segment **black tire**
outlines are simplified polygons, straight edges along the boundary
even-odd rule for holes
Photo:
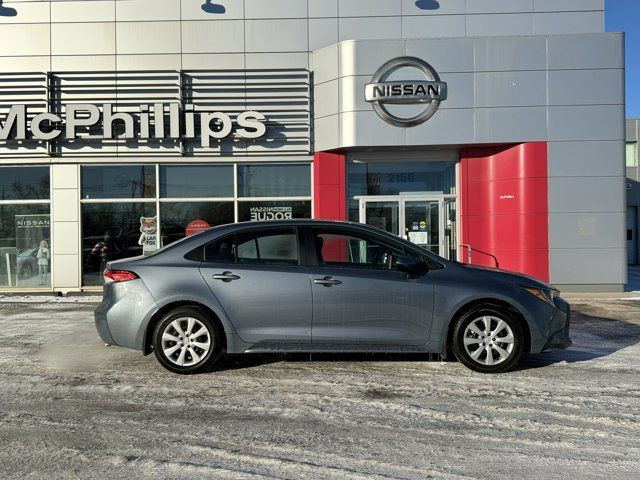
[[[34,269],[32,265],[27,263],[22,268],[21,275],[23,279],[28,279],[32,277],[34,273]]]
[[[456,322],[453,333],[452,348],[455,357],[464,365],[474,371],[484,373],[502,373],[511,369],[519,360],[523,350],[524,336],[521,325],[513,315],[506,310],[494,305],[481,305],[474,308],[462,315]],[[481,336],[467,330],[472,323],[479,322],[484,325],[483,317],[489,318],[490,329],[497,327],[499,320],[504,321],[512,333],[513,341],[511,346],[506,341],[510,339],[508,331],[504,326],[493,339],[490,335],[486,335],[486,329]],[[508,353],[498,364],[486,364],[488,360],[492,362],[496,353],[500,355],[498,349]],[[472,343],[469,347],[471,354],[465,348],[465,334]],[[470,356],[476,352],[481,349],[477,360]],[[496,346],[492,347],[495,340]],[[504,342],[499,341],[504,338]],[[491,355],[491,359],[487,358]]]
[[[165,315],[156,325],[153,336],[153,350],[157,359],[163,367],[172,372],[179,374],[193,374],[208,371],[217,361],[222,350],[224,332],[212,318],[209,313],[197,307],[184,306],[176,308]],[[210,347],[206,352],[197,362],[187,365],[180,365],[175,362],[179,361],[180,354],[184,349],[183,363],[192,363],[191,353],[200,354],[205,351],[196,345],[203,344],[202,340],[207,338],[202,335],[197,339],[201,343],[189,343],[188,347],[184,345],[191,340],[187,338],[188,318],[195,319],[193,325],[206,328]],[[163,335],[169,328],[171,334],[180,339],[180,343],[169,341],[164,345],[169,351],[175,346],[178,358],[176,358],[176,352],[168,357],[163,348]],[[175,320],[181,327],[184,337],[180,336],[172,325]],[[199,333],[199,329],[194,328],[192,333]]]

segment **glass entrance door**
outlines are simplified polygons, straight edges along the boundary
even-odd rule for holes
[[[400,221],[399,223],[400,210],[398,201],[368,201],[365,205],[364,212],[365,218],[360,220],[363,223],[374,226],[393,234],[398,235]]]
[[[375,226],[395,235],[401,236],[406,239],[445,258],[456,259],[457,253],[456,228],[456,199],[433,195],[426,196],[408,195],[383,196],[359,197],[360,215],[360,222]]]
[[[404,236],[413,243],[421,246],[439,255],[441,254],[440,243],[440,217],[441,205],[439,200],[406,200],[402,202],[404,205]]]

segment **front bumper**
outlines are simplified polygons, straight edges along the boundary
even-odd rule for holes
[[[526,318],[530,328],[530,337],[531,341],[530,346],[529,353],[536,353],[553,348],[567,348],[571,345],[571,341],[569,337],[570,321],[570,308],[568,303],[560,297],[555,297],[553,305],[543,301],[525,292],[519,299],[520,303],[520,307]]]
[[[554,348],[561,349],[565,349],[571,346],[572,342],[569,335],[570,327],[570,306],[566,301],[558,297],[553,300],[556,307],[556,309],[549,324],[547,335],[547,340],[542,349],[543,350]]]

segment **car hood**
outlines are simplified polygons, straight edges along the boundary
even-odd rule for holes
[[[496,280],[502,281],[529,287],[547,289],[552,290],[556,290],[556,288],[542,281],[531,276],[515,272],[488,267],[478,266],[474,266],[466,264],[461,264],[463,268],[472,271],[481,272],[485,275],[487,275]]]

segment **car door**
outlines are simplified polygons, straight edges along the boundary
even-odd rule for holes
[[[305,236],[310,258],[309,276],[313,298],[313,314],[312,341],[314,346],[340,344],[344,349],[383,346],[417,346],[426,344],[429,337],[433,312],[433,284],[429,273],[412,278],[394,268],[394,257],[410,254],[401,243],[397,243],[369,235],[361,229],[343,227],[315,228],[308,229]]]
[[[299,245],[296,228],[283,228],[252,230],[238,233],[210,243],[205,248],[205,259],[199,270],[234,326],[241,340],[254,344],[256,348],[278,348],[286,344],[290,347],[311,343],[312,300],[307,268],[300,265]]]

